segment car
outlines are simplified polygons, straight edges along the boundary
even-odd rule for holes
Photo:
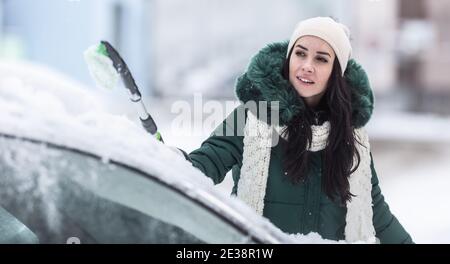
[[[296,243],[292,236],[285,234],[266,219],[257,215],[248,207],[236,198],[216,189],[209,179],[170,147],[156,140],[136,123],[122,115],[113,115],[108,112],[106,100],[91,90],[76,83],[66,77],[42,66],[24,62],[0,63],[0,243],[176,243]]]

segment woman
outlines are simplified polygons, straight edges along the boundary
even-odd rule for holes
[[[237,108],[198,149],[186,156],[193,164],[216,183],[221,183],[229,169],[233,169],[234,188],[233,193],[285,232],[306,234],[310,232],[318,232],[324,239],[375,242],[375,236],[382,243],[412,243],[412,239],[392,214],[381,193],[371,156],[368,138],[363,128],[370,118],[373,107],[373,97],[365,71],[354,61],[350,59],[351,49],[347,28],[330,18],[317,17],[302,21],[297,26],[288,43],[274,43],[261,50],[251,61],[246,72],[237,81],[236,90],[237,96],[243,103],[254,102],[278,102],[278,109],[268,109],[271,113],[275,110],[279,113],[279,126],[262,117],[262,111],[241,110],[242,106]],[[240,119],[245,120],[244,127],[237,124]],[[238,118],[239,113],[245,113],[245,118]],[[274,138],[279,140],[280,144],[273,144]]]

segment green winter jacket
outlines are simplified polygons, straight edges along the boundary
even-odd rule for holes
[[[344,240],[346,208],[330,200],[321,189],[322,161],[323,151],[311,152],[310,158],[309,173],[306,183],[294,185],[285,177],[282,164],[283,153],[280,144],[271,149],[271,155],[263,215],[283,231],[294,234],[298,233],[305,234],[316,232],[326,239],[337,240]],[[270,44],[253,57],[246,72],[237,80],[236,93],[240,101],[244,103],[250,100],[257,101],[279,101],[280,125],[285,125],[296,115],[302,113],[305,109],[303,102],[294,91],[287,80],[281,76],[281,69],[284,61],[287,48],[287,42]],[[243,143],[243,132],[237,130],[243,128],[242,124],[238,126],[238,120],[246,120],[236,116],[239,111],[235,110],[198,149],[191,152],[188,156],[192,164],[213,180],[215,184],[222,182],[228,171],[232,169],[234,182],[233,193],[237,194],[240,169],[242,165]],[[376,172],[371,161],[372,182],[373,221],[377,237],[381,243],[412,243],[412,239],[391,212],[381,193]],[[355,127],[363,127],[370,118],[373,107],[373,97],[367,77],[364,71],[354,60],[350,60],[345,73],[345,78],[352,86],[352,122]]]

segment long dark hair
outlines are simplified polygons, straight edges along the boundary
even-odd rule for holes
[[[321,100],[320,104],[325,108],[330,124],[330,131],[326,147],[322,154],[323,167],[322,180],[322,189],[329,198],[334,201],[338,200],[343,205],[354,196],[350,193],[349,180],[350,174],[354,172],[359,165],[360,161],[360,156],[356,148],[354,130],[352,124],[351,90],[349,85],[343,77],[339,62],[336,57],[333,63],[333,69],[324,95]],[[288,139],[283,145],[284,153],[283,166],[287,172],[287,176],[292,182],[296,184],[304,182],[307,178],[309,170],[308,166],[310,153],[307,150],[308,142],[312,142],[312,134],[311,127],[314,123],[314,113],[304,100],[305,111],[297,115],[292,119],[283,132]],[[293,50],[292,48],[286,61],[285,61],[282,74],[285,79],[289,80],[289,61]],[[355,163],[354,157],[356,157],[356,166]]]

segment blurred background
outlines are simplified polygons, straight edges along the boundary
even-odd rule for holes
[[[84,89],[98,90],[90,76],[83,58],[83,51],[103,39],[112,43],[126,61],[140,88],[149,111],[159,125],[167,143],[190,151],[198,147],[211,131],[194,122],[189,130],[176,133],[171,129],[171,121],[177,116],[170,110],[173,103],[181,100],[193,103],[194,94],[200,94],[205,102],[210,99],[223,104],[234,99],[234,84],[237,76],[244,72],[251,56],[268,43],[287,40],[298,21],[315,16],[331,16],[349,27],[352,35],[353,56],[367,71],[375,96],[375,112],[367,128],[371,137],[372,150],[382,190],[393,212],[418,243],[450,243],[450,90],[450,21],[450,0],[281,0],[277,1],[261,0],[89,0],[0,0],[0,62],[4,65],[15,65],[19,62],[24,71],[37,65],[43,69],[40,76],[35,77],[43,83],[54,76],[64,76],[64,81],[75,83]],[[128,115],[132,120],[137,120],[137,114],[129,103],[124,89],[116,89],[103,95],[111,98],[111,112]],[[231,176],[217,188],[230,192]],[[207,118],[203,111],[194,111],[192,120]]]

